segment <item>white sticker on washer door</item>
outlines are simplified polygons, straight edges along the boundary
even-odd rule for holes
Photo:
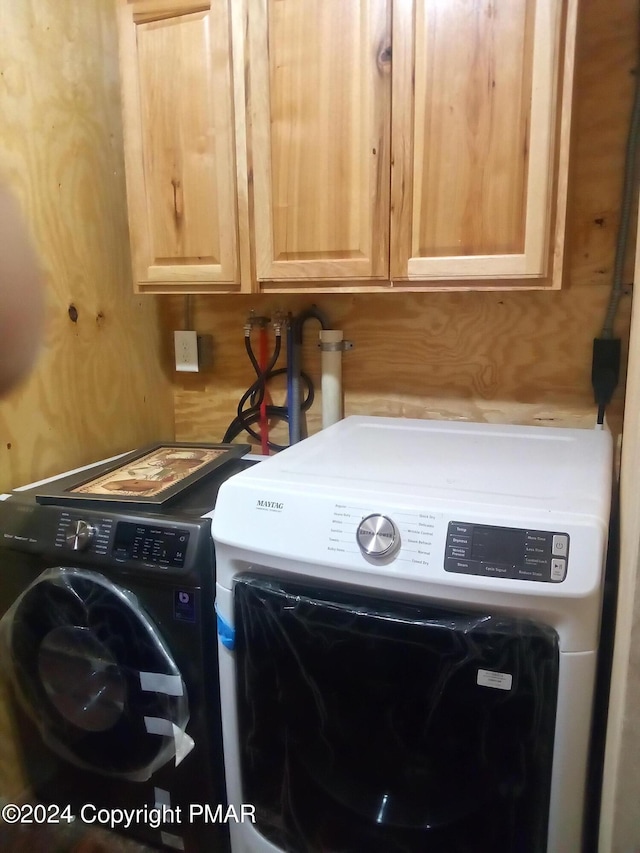
[[[512,675],[508,673],[479,669],[477,675],[477,685],[482,686],[503,690],[511,690],[512,684]]]

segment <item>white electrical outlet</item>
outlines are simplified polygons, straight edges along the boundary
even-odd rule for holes
[[[177,371],[186,372],[199,372],[197,335],[196,331],[174,331],[175,355],[175,363]]]

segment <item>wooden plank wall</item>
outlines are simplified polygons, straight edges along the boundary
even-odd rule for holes
[[[295,312],[315,302],[356,346],[344,358],[345,412],[507,422],[591,426],[595,418],[590,380],[592,339],[600,332],[611,283],[620,207],[624,154],[633,90],[633,72],[636,64],[637,0],[591,0],[581,3],[569,215],[569,240],[566,282],[562,292],[397,294],[298,296],[192,296],[191,321],[198,331],[214,335],[215,364],[211,370],[196,376],[173,375],[177,439],[220,441],[242,394],[255,377],[244,349],[243,323],[251,307],[259,314],[271,315],[276,308]],[[171,371],[171,329],[184,327],[184,300],[178,296],[161,298],[165,370]],[[317,379],[319,359],[315,349],[316,327],[310,323],[305,335],[304,367]],[[626,346],[629,328],[630,287],[625,288],[616,327]],[[622,384],[608,415],[615,430],[620,428],[623,396]],[[625,283],[632,279],[634,245],[629,246]],[[318,429],[318,406],[312,407],[308,428]]]
[[[158,322],[155,298],[134,297],[129,264],[115,18],[112,0],[21,0],[2,4],[0,11],[0,97],[2,105],[2,128],[0,132],[0,180],[12,191],[24,210],[44,271],[47,302],[47,327],[39,361],[28,382],[0,403],[0,491],[158,439],[173,438],[173,404],[169,384],[160,367]],[[70,319],[70,306],[77,310],[77,321]]]

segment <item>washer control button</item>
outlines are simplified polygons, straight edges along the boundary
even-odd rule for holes
[[[568,549],[568,536],[565,534],[554,534],[552,542],[552,555],[557,556],[566,557]]]
[[[565,579],[566,573],[566,566],[567,564],[565,559],[555,558],[551,560],[551,565],[550,580],[557,582],[561,582]]]
[[[83,520],[78,520],[73,522],[66,528],[65,535],[66,544],[75,551],[80,551],[85,550],[93,539],[96,533],[96,528]]]
[[[467,559],[470,557],[470,549],[465,547],[449,546],[451,547],[447,547],[445,555],[446,558]]]
[[[374,560],[383,560],[392,556],[398,549],[400,545],[400,533],[394,522],[386,516],[379,514],[372,514],[361,520],[356,532],[356,537],[359,548],[365,557]]]

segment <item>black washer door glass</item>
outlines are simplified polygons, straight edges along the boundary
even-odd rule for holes
[[[243,798],[256,806],[256,829],[280,849],[291,852],[400,853],[544,853],[546,846],[559,659],[557,634],[553,629],[524,620],[421,603],[386,600],[319,585],[310,587],[249,574],[238,578],[234,587],[239,738]]]
[[[149,778],[156,769],[175,757],[177,746],[174,731],[184,732],[189,719],[188,698],[180,672],[161,634],[133,596],[95,571],[60,567],[47,570],[20,596],[6,616],[12,677],[20,703],[33,719],[49,747],[67,761],[98,773],[138,781]],[[172,691],[175,695],[143,689],[141,673],[158,674],[183,688]],[[158,725],[148,726],[148,720],[161,722],[166,733],[158,733]]]
[[[81,729],[91,732],[105,731],[115,725],[123,713],[126,697],[126,681],[108,647],[96,638],[87,627],[63,626],[52,629],[42,641],[38,654],[38,673],[43,686],[50,700],[62,717]]]

